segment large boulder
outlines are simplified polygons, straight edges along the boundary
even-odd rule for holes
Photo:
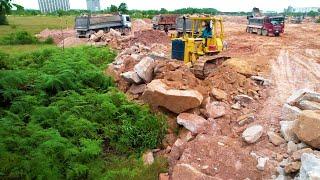
[[[145,57],[137,64],[134,67],[135,72],[139,75],[140,79],[141,78],[147,83],[151,82],[153,78],[153,71],[155,64],[153,59],[149,57]]]
[[[262,136],[263,132],[263,127],[260,125],[254,125],[252,126],[247,128],[242,134],[242,138],[248,143],[254,143]]]
[[[303,153],[301,157],[301,163],[300,174],[299,178],[302,180],[316,180],[320,179],[320,159],[315,156],[315,155],[307,153]]]
[[[304,110],[306,111],[302,111],[302,112],[298,119],[296,124],[295,125],[293,130],[294,132],[300,140],[311,146],[315,148],[320,148],[320,111]]]
[[[286,121],[292,121],[296,120],[301,112],[301,109],[297,108],[299,107],[292,106],[288,104],[284,104],[283,108],[282,106],[281,116],[281,120]]]
[[[146,89],[142,96],[142,99],[146,102],[147,102],[153,106],[160,107],[158,106],[163,107],[177,114],[196,107],[200,106],[203,100],[203,97],[198,91],[194,90],[183,90],[171,89],[159,79],[157,79],[152,81],[152,82],[148,84]]]
[[[181,113],[177,118],[177,123],[184,126],[187,129],[193,133],[198,133],[198,132],[202,126],[203,127],[207,122],[203,117],[193,114],[187,113]]]
[[[317,93],[312,91],[308,89],[302,89],[295,91],[287,100],[287,104],[292,105],[294,105],[298,103],[299,101],[304,100],[319,102],[320,102],[320,93]]]
[[[130,83],[133,83],[138,84],[142,82],[142,79],[140,78],[136,72],[132,71],[127,71],[129,72],[122,73],[121,76],[125,80]]]

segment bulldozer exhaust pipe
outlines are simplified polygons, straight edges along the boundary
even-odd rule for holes
[[[185,38],[186,34],[186,18],[187,17],[183,16],[183,35]]]

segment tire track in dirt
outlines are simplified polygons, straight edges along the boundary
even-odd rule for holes
[[[269,97],[264,104],[262,109],[258,115],[264,119],[263,123],[277,125],[280,119],[281,109],[286,100],[292,93],[294,91],[298,89],[307,88],[311,90],[318,91],[320,90],[320,64],[316,62],[320,57],[317,56],[309,57],[307,51],[300,52],[299,49],[281,49],[277,58],[273,61],[271,61],[270,72],[271,70],[270,77],[273,83],[270,93]]]

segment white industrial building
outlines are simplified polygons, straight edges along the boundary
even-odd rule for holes
[[[70,10],[70,5],[69,0],[38,0],[39,7],[41,12],[44,13],[49,13],[54,12],[59,10],[63,10],[66,11]]]

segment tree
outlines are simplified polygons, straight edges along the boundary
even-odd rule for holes
[[[128,12],[128,8],[126,3],[121,3],[118,8],[118,11],[122,13],[123,14],[129,13]]]
[[[161,8],[160,10],[160,14],[167,14],[168,12],[168,10],[164,8]]]
[[[314,18],[316,16],[317,16],[318,13],[314,11],[311,11],[307,13],[307,15]]]
[[[118,12],[118,7],[114,5],[111,5],[110,8],[110,12]]]
[[[10,13],[13,6],[17,8],[17,10],[19,10],[23,9],[23,7],[17,4],[12,3],[12,0],[0,0],[0,25],[8,24],[7,22],[6,15]]]

